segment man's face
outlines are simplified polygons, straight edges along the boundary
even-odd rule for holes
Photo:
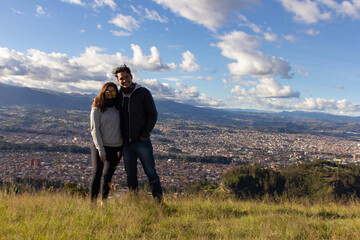
[[[126,88],[130,87],[132,83],[132,77],[133,79],[132,75],[125,72],[121,72],[116,74],[117,80],[121,87]]]

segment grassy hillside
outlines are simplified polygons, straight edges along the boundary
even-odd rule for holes
[[[345,204],[325,203],[311,204],[305,201],[298,203],[291,202],[275,203],[271,201],[241,201],[230,198],[225,198],[193,196],[176,199],[166,194],[164,204],[160,205],[154,202],[150,196],[141,193],[137,196],[125,195],[119,198],[110,199],[105,206],[92,206],[88,199],[55,193],[26,194],[12,195],[0,194],[0,239],[360,239],[360,210],[358,201]]]

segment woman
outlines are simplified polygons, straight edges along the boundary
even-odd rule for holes
[[[90,124],[93,143],[91,147],[91,154],[93,169],[92,182],[91,180],[90,193],[91,201],[95,202],[98,196],[100,189],[101,178],[103,177],[102,190],[102,200],[105,200],[108,196],[111,185],[111,179],[121,158],[123,141],[120,130],[120,116],[118,108],[119,94],[116,84],[112,82],[109,82],[104,84],[99,94],[94,99],[90,115]]]

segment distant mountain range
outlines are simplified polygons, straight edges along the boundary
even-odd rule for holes
[[[155,99],[156,105],[159,113],[159,117],[197,121],[204,121],[222,124],[233,125],[237,127],[244,128],[253,129],[270,132],[279,132],[298,133],[305,132],[348,135],[360,134],[360,117],[355,117],[339,116],[325,113],[297,111],[291,112],[286,111],[277,113],[246,110],[233,110],[206,108],[176,102],[169,100]],[[90,106],[92,102],[93,95],[68,94],[56,92],[48,90],[11,86],[0,83],[0,106],[19,106],[57,109],[80,110],[90,110]]]

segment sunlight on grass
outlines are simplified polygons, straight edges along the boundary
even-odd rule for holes
[[[323,204],[297,203],[291,202],[275,203],[271,201],[243,201],[232,199],[224,199],[193,196],[176,199],[165,196],[164,204],[158,204],[148,195],[141,193],[136,196],[125,195],[119,198],[110,199],[102,208],[99,204],[93,205],[86,199],[79,197],[73,197],[61,194],[43,193],[39,194],[0,195],[0,239],[360,239],[360,214],[359,203],[339,204],[331,203]]]

